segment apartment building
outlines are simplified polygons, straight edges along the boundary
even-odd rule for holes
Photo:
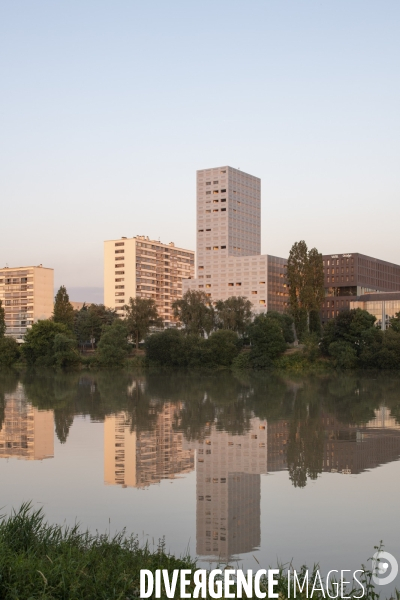
[[[54,292],[54,270],[40,266],[8,268],[8,267],[0,269],[0,299],[5,310],[6,335],[22,341],[28,327],[39,320],[50,318],[53,312]]]
[[[159,313],[166,326],[176,325],[176,320],[173,315],[172,304],[175,300],[182,297],[182,280],[194,276],[194,251],[176,247],[174,243],[164,244],[158,241],[152,240],[145,236],[137,236],[132,238],[104,241],[104,304],[110,308],[115,308],[120,316],[124,315],[124,305],[128,304],[130,297],[151,298],[155,300]]]
[[[107,485],[120,485],[124,487],[138,487],[143,488],[158,483],[163,479],[173,479],[180,475],[191,472],[194,468],[194,452],[184,448],[183,433],[176,431],[173,426],[175,413],[179,412],[182,408],[181,403],[173,404],[168,402],[163,404],[157,416],[154,429],[147,431],[131,431],[129,416],[124,411],[105,418],[104,427],[104,480]]]
[[[196,277],[183,282],[183,292],[189,289],[205,292],[212,302],[226,299],[231,296],[244,296],[251,301],[256,313],[261,313],[271,310],[285,311],[288,306],[288,291],[285,275],[286,259],[261,254],[261,179],[228,166],[197,171],[197,262]]]
[[[358,253],[339,254],[323,255],[325,290],[325,298],[320,313],[322,323],[326,323],[330,319],[335,317],[341,312],[355,307],[352,303],[359,297],[376,292],[393,292],[400,291],[400,265],[388,262]]]
[[[232,435],[225,431],[218,430],[215,424],[211,424],[203,439],[184,442],[187,448],[196,449],[196,551],[198,555],[212,557],[216,561],[229,561],[236,555],[248,552],[259,546],[261,537],[260,528],[261,474],[267,474],[267,422],[253,417],[248,431],[241,435]]]
[[[5,394],[5,404],[3,421],[0,425],[0,458],[16,458],[24,460],[41,460],[54,457],[54,414],[52,410],[39,410],[33,407],[26,399],[23,386],[20,382],[13,393]]]

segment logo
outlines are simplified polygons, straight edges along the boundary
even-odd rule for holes
[[[392,554],[382,551],[377,551],[372,558],[372,579],[375,584],[381,586],[389,584],[394,581],[398,573],[398,562]]]

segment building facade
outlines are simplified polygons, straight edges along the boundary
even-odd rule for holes
[[[359,308],[367,311],[376,317],[376,325],[385,331],[390,325],[390,319],[395,317],[397,313],[400,313],[400,291],[398,292],[370,293],[359,296],[355,299],[350,301],[350,309],[354,309]]]
[[[320,312],[322,324],[338,315],[341,311],[351,309],[350,303],[360,296],[373,292],[390,292],[400,290],[400,265],[395,264],[361,254],[341,254],[323,255],[323,260],[325,280],[325,299]]]
[[[225,165],[217,168],[197,171],[196,195],[197,199],[197,256],[196,277],[183,282],[183,292],[189,289],[205,292],[212,302],[226,299],[231,296],[244,296],[252,302],[255,312],[262,313],[268,310],[278,310],[283,313],[288,307],[288,290],[285,275],[286,259],[261,254],[261,179]]]
[[[132,238],[104,241],[104,303],[107,307],[116,309],[120,316],[124,315],[124,305],[128,304],[130,298],[152,298],[156,303],[159,314],[167,327],[173,325],[177,322],[173,315],[172,303],[182,297],[182,280],[194,276],[194,251],[178,248],[172,243],[164,244],[144,236],[137,236]]]
[[[6,268],[0,269],[0,298],[5,311],[6,335],[22,341],[28,327],[39,320],[50,318],[53,312],[54,294],[54,270],[40,266],[34,267],[28,267]]]

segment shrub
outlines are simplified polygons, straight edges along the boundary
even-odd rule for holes
[[[274,363],[272,361],[285,351],[286,343],[281,328],[274,319],[270,319],[265,315],[258,315],[249,328],[249,337],[251,341],[250,362],[253,367],[257,369],[262,369],[270,366]]]
[[[131,348],[127,341],[128,332],[125,325],[121,321],[117,320],[110,325],[105,326],[96,351],[95,356],[96,362],[99,366],[107,368],[119,368],[123,367]]]
[[[19,347],[15,339],[10,337],[0,337],[0,367],[10,367],[17,361],[20,356],[20,352]]]
[[[357,355],[356,351],[352,345],[348,342],[342,341],[332,342],[329,346],[329,354],[333,357],[334,361],[334,366],[339,368],[346,369],[350,369],[355,367],[357,363]]]
[[[60,323],[56,323],[50,320],[42,320],[32,325],[25,335],[25,342],[21,348],[22,353],[29,365],[44,366],[54,366],[57,361],[55,354],[55,339],[58,334],[62,335],[63,339],[68,338],[71,340],[70,349],[73,347],[73,343],[75,339],[69,328],[64,324]]]
[[[210,350],[211,362],[216,365],[226,366],[230,366],[233,360],[238,356],[241,346],[241,342],[236,332],[229,330],[217,330],[211,334],[208,340],[206,340],[205,347]]]

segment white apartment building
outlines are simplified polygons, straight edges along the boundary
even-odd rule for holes
[[[53,312],[54,294],[54,269],[46,268],[39,266],[8,268],[0,269],[0,299],[5,310],[6,335],[21,341],[29,326],[38,321],[50,318]]]
[[[197,277],[183,283],[183,293],[188,289],[204,291],[213,301],[224,300],[231,296],[244,296],[252,301],[255,313],[262,313],[268,310],[277,310],[283,313],[288,305],[288,290],[285,277],[286,259],[261,254],[261,179],[225,165],[224,167],[197,171]]]
[[[194,276],[194,251],[184,249],[176,247],[174,243],[164,244],[159,241],[151,240],[145,236],[138,236],[131,238],[123,237],[117,240],[104,241],[104,303],[107,307],[116,309],[120,317],[124,315],[124,305],[128,304],[130,297],[151,298],[155,300],[159,314],[166,326],[174,325],[177,320],[173,317],[172,302],[182,297],[182,280]]]

